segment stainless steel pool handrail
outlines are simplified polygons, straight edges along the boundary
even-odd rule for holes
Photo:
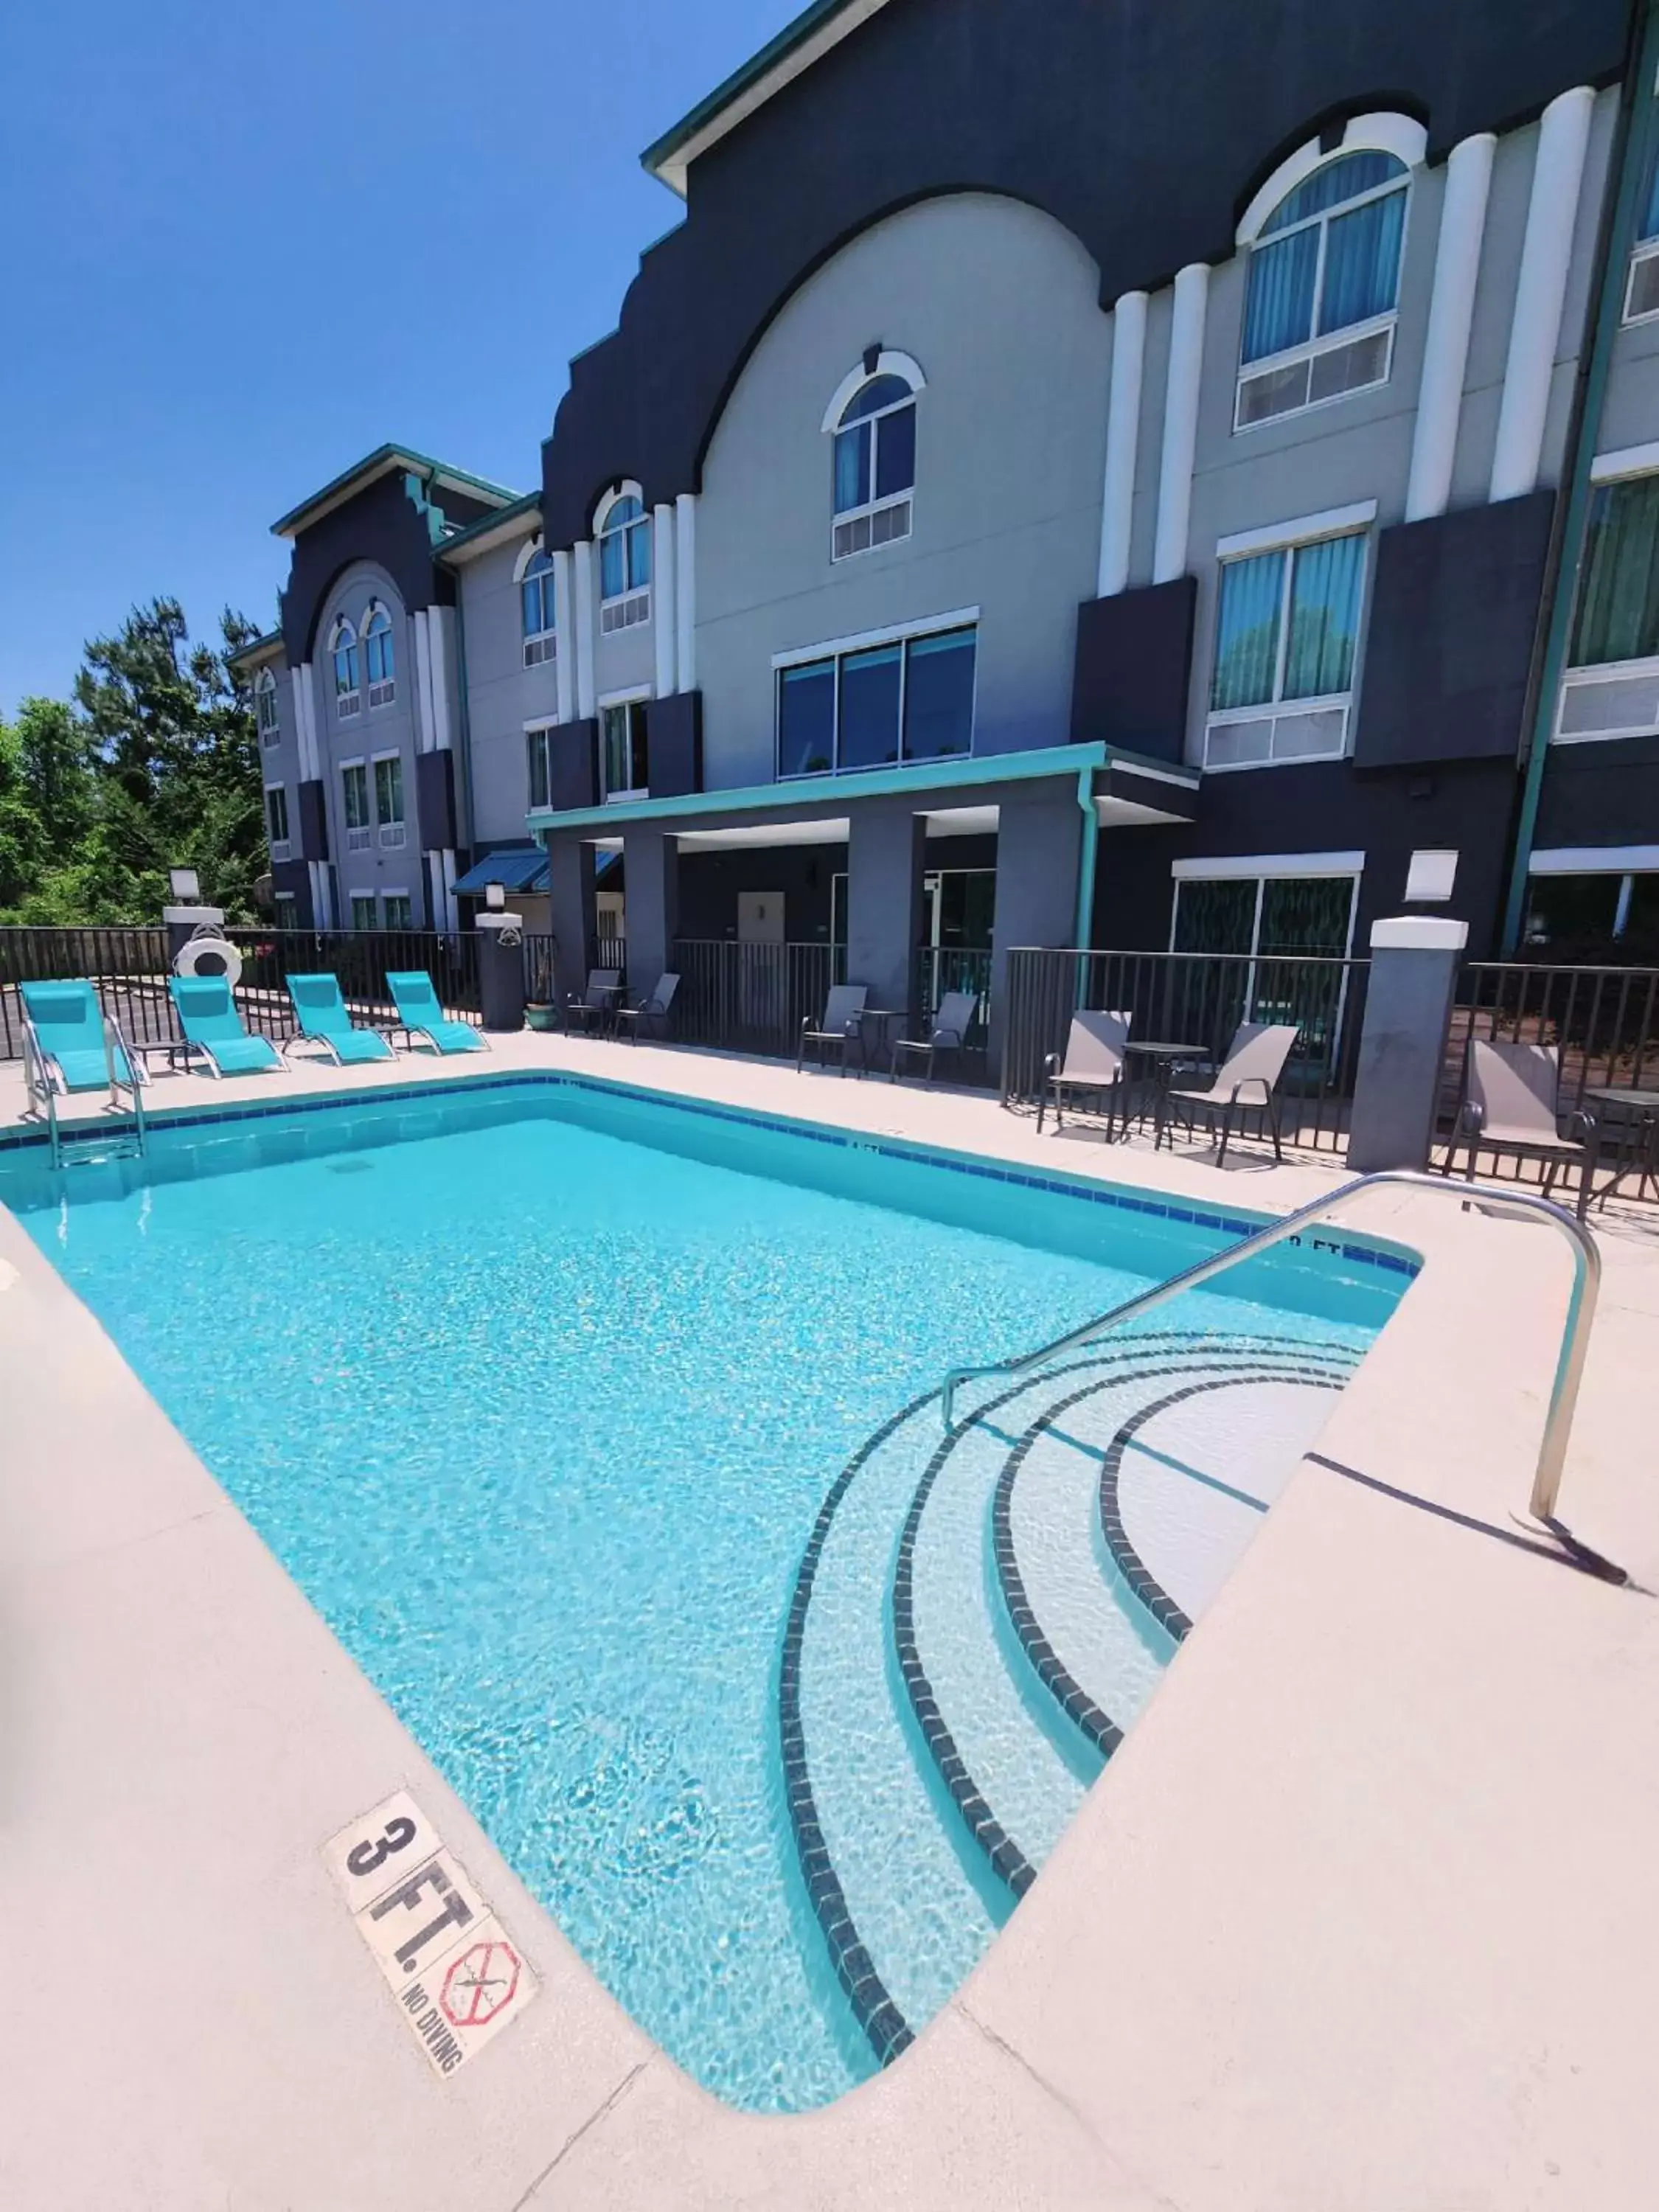
[[[1442,1177],[1404,1169],[1370,1172],[1310,1202],[1030,1353],[1011,1359],[951,1370],[941,1387],[944,1427],[952,1428],[956,1391],[964,1382],[992,1375],[1019,1375],[1037,1368],[1164,1304],[1329,1215],[1362,1191],[1387,1186],[1403,1187],[1480,1206],[1491,1212],[1543,1218],[1557,1227],[1574,1248],[1575,1277],[1528,1507],[1535,1520],[1553,1521],[1600,1282],[1601,1258],[1591,1231],[1568,1210],[1534,1193],[1450,1182]]]

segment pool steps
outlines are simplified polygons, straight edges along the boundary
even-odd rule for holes
[[[879,2063],[890,2063],[958,1983],[1032,1881],[1190,1624],[1159,1580],[1156,1546],[1139,1555],[1117,1496],[1116,1476],[1137,1431],[1188,1398],[1270,1385],[1308,1396],[1292,1423],[1310,1443],[1359,1355],[1351,1345],[1270,1337],[1226,1339],[1166,1327],[1135,1334],[993,1391],[983,1389],[941,1437],[936,1391],[900,1410],[855,1454],[827,1495],[798,1576],[779,1678],[779,1723],[795,1862],[835,1978]]]

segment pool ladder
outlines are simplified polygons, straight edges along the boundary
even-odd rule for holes
[[[1575,1261],[1574,1281],[1529,1502],[1530,1515],[1589,1563],[1597,1558],[1565,1532],[1554,1516],[1560,1480],[1600,1285],[1601,1256],[1594,1237],[1573,1213],[1540,1195],[1516,1190],[1455,1185],[1419,1170],[1388,1170],[1360,1176],[1030,1353],[1004,1361],[955,1369],[945,1376],[940,1393],[944,1426],[951,1430],[956,1390],[968,1381],[992,1375],[1022,1375],[1089,1343],[1337,1212],[1361,1192],[1386,1186],[1402,1187],[1520,1218],[1537,1217],[1550,1222],[1572,1245]]]
[[[48,1126],[51,1164],[53,1169],[147,1156],[148,1132],[142,1087],[143,1073],[118,1023],[107,1014],[103,1018],[103,1039],[112,1109],[118,1108],[120,1092],[126,1090],[131,1099],[131,1113],[121,1120],[102,1119],[88,1128],[74,1123],[66,1133],[59,1121],[57,1091],[49,1076],[33,1024],[26,1018],[23,1028],[25,1085],[31,1102],[44,1106]],[[128,1083],[117,1074],[117,1050],[132,1078]]]

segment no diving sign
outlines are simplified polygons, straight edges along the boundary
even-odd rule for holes
[[[407,1793],[400,1791],[347,1826],[325,1847],[325,1856],[347,1899],[359,1931],[396,1996],[399,2008],[436,2072],[447,2077],[522,2012],[538,1987],[521,1954]]]

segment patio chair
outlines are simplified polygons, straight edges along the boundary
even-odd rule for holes
[[[1133,1018],[1129,1012],[1076,1012],[1072,1018],[1064,1056],[1052,1053],[1045,1057],[1043,1082],[1039,1093],[1038,1134],[1042,1133],[1046,1107],[1052,1099],[1057,1131],[1062,1127],[1062,1101],[1066,1091],[1094,1096],[1097,1103],[1109,1093],[1115,1105],[1122,1102],[1126,1060],[1125,1048]],[[1113,1106],[1107,1106],[1107,1133],[1109,1140]]]
[[[1171,1117],[1184,1121],[1190,1134],[1200,1115],[1221,1127],[1217,1165],[1224,1164],[1235,1118],[1243,1110],[1261,1110],[1271,1133],[1275,1161],[1283,1161],[1277,1090],[1299,1032],[1295,1024],[1243,1023],[1237,1028],[1225,1056],[1205,1088],[1171,1085],[1159,1096],[1154,1146],[1160,1146]]]
[[[433,1051],[441,1055],[467,1053],[488,1048],[488,1040],[473,1025],[446,1018],[429,975],[425,971],[386,971],[386,981],[398,1012],[399,1024],[411,1048],[416,1040],[423,1038]]]
[[[263,1072],[287,1072],[287,1065],[276,1046],[265,1036],[249,1034],[236,1009],[229,982],[222,976],[173,976],[168,986],[185,1042],[186,1066],[193,1056],[204,1062],[215,1078]]]
[[[389,1039],[375,1030],[354,1028],[336,976],[328,973],[288,975],[286,985],[295,1012],[301,1039],[320,1044],[335,1065],[356,1065],[395,1058]]]
[[[566,1029],[602,1027],[614,1014],[622,972],[618,968],[590,970],[584,992],[568,995],[563,1010]]]
[[[866,985],[842,984],[830,988],[821,1024],[815,1028],[809,1016],[803,1021],[798,1049],[798,1073],[802,1071],[808,1045],[816,1046],[821,1065],[828,1049],[833,1047],[840,1050],[842,1072],[845,1076],[848,1046],[858,1044],[861,1075],[867,1063],[863,1038],[862,1013],[868,994]]]
[[[650,995],[632,1006],[620,1006],[615,1011],[617,1024],[629,1024],[634,1043],[637,1046],[641,1031],[648,1022],[656,1025],[659,1034],[666,1034],[670,1026],[673,1003],[681,980],[678,973],[664,971]]]
[[[890,1082],[897,1079],[902,1055],[926,1055],[925,1081],[933,1082],[939,1053],[955,1052],[959,1062],[967,1034],[975,1015],[979,994],[970,990],[945,993],[924,1038],[896,1040],[890,1054]]]
[[[1543,1192],[1547,1195],[1559,1170],[1577,1162],[1580,1170],[1577,1213],[1583,1221],[1591,1194],[1598,1151],[1596,1126],[1589,1115],[1577,1109],[1565,1116],[1571,1134],[1560,1135],[1560,1053],[1556,1046],[1471,1039],[1466,1042],[1464,1079],[1457,1125],[1448,1147],[1442,1174],[1450,1174],[1460,1139],[1467,1143],[1466,1179],[1474,1182],[1480,1151],[1544,1163]]]
[[[52,1089],[67,1094],[109,1087],[112,1105],[117,1103],[118,1085],[133,1090],[149,1076],[130,1054],[118,1024],[105,1014],[91,983],[84,980],[23,982],[19,987],[23,1014],[26,1089],[32,1104]]]

